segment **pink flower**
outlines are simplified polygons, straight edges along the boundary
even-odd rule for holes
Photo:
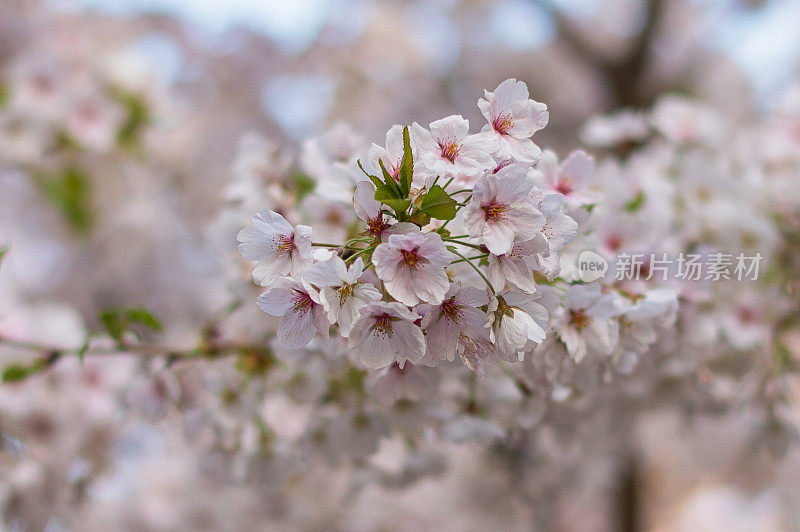
[[[490,137],[483,135],[468,135],[469,122],[460,115],[455,115],[430,123],[430,132],[415,122],[412,127],[413,137],[420,153],[421,166],[415,169],[415,175],[418,171],[425,177],[431,178],[437,176],[444,178],[456,177],[465,183],[470,183],[476,178],[495,166],[494,160],[491,154],[496,148],[496,142]]]
[[[515,239],[530,240],[541,230],[545,222],[545,217],[534,206],[529,197],[534,182],[526,176],[526,167],[519,165],[508,165],[493,173],[488,173],[482,177],[474,187],[472,198],[461,212],[470,237],[480,238],[492,254],[501,255],[510,253]]]
[[[261,286],[267,286],[280,276],[301,274],[307,266],[311,255],[311,227],[299,224],[295,229],[278,213],[265,209],[253,216],[251,225],[238,232],[239,250],[245,259],[259,262],[252,273],[254,281]]]
[[[349,347],[354,350],[358,358],[365,366],[375,369],[387,366],[396,361],[401,369],[407,360],[417,365],[425,355],[425,339],[422,331],[414,322],[420,317],[415,313],[411,312],[403,305],[399,303],[374,302],[363,307],[359,318],[350,332]]]
[[[545,127],[549,119],[549,115],[546,105],[530,99],[526,84],[512,79],[507,79],[492,92],[485,91],[485,99],[479,99],[478,106],[489,123],[482,129],[482,133],[497,142],[498,148],[496,156],[501,159],[510,158],[525,162],[534,162],[541,155],[541,150],[530,139],[535,132]]]
[[[441,303],[450,284],[445,268],[451,262],[451,256],[437,233],[412,233],[405,235],[390,235],[387,243],[380,244],[373,253],[372,259],[376,274],[384,283],[390,295],[405,305],[412,306],[422,301],[434,304]]]
[[[318,301],[317,294],[299,282],[289,277],[281,277],[270,285],[269,289],[259,296],[257,303],[260,309],[269,314],[282,317],[277,332],[277,336],[280,341],[293,348],[300,348],[308,344],[318,332],[326,342],[329,337],[329,324],[323,306]]]
[[[488,316],[477,307],[488,304],[488,299],[486,291],[471,287],[461,287],[459,283],[455,283],[450,287],[443,300],[439,305],[422,305],[419,310],[425,313],[421,325],[426,334],[427,349],[426,362],[434,364],[441,360],[454,360],[460,337],[464,334],[471,336],[484,331]]]
[[[499,295],[490,302],[489,311],[489,325],[491,329],[491,339],[498,347],[502,354],[509,358],[515,356],[521,360],[524,353],[530,351],[544,340],[548,317],[547,310],[541,305],[533,301],[531,295],[518,291],[509,291]]]
[[[542,159],[538,162],[537,167],[531,174],[536,183],[543,188],[546,192],[559,193],[563,195],[567,204],[571,206],[579,206],[595,204],[603,198],[601,194],[584,188],[592,176],[595,168],[595,163],[593,158],[582,151],[574,151],[559,165],[555,153],[548,150],[544,152]]]
[[[549,256],[548,244],[542,235],[538,235],[530,240],[522,242],[515,242],[510,252],[502,255],[489,255],[488,260],[488,277],[496,291],[503,290],[508,282],[528,293],[536,293],[536,285],[533,278],[533,267],[537,265],[537,257],[540,255]]]
[[[320,300],[326,310],[330,324],[338,323],[340,332],[343,337],[348,337],[352,327],[359,315],[360,309],[367,304],[381,299],[381,293],[371,284],[360,281],[363,273],[363,261],[359,256],[348,269],[344,261],[337,255],[333,255],[330,259],[316,263],[304,276],[304,280],[319,288]]]

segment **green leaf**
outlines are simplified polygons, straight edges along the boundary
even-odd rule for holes
[[[139,308],[120,308],[104,310],[100,314],[99,318],[105,330],[118,344],[122,344],[126,333],[132,325],[138,324],[155,331],[162,331],[163,327],[159,320],[149,311],[141,307]]]
[[[5,367],[2,373],[2,382],[18,382],[25,379],[33,372],[31,368],[32,367],[16,364]]]
[[[456,211],[456,203],[441,186],[435,184],[423,197],[420,204],[419,210],[427,214],[431,217],[441,220],[449,220],[455,217]]]
[[[4,107],[7,104],[10,97],[10,92],[6,84],[0,84],[0,108]]]
[[[88,177],[83,171],[76,167],[68,166],[62,171],[61,175],[55,178],[50,178],[43,176],[38,176],[36,180],[46,199],[61,212],[70,224],[74,231],[80,234],[85,234],[90,230],[93,222],[93,215],[91,205],[91,183]]]
[[[431,219],[430,215],[418,210],[411,216],[410,221],[420,227],[423,227],[429,223]]]
[[[389,174],[384,165],[383,161],[379,158],[379,164],[383,174],[385,185],[392,191],[393,197],[403,199],[407,196],[402,192],[402,191],[399,185],[395,179]]]
[[[119,131],[117,136],[117,140],[120,145],[133,145],[138,139],[140,130],[150,122],[150,113],[146,101],[140,96],[135,94],[125,93],[117,96],[117,98],[126,109],[127,113],[126,119]]]
[[[9,247],[7,246],[3,246],[1,247],[0,248],[0,265],[1,265],[5,255],[6,255],[9,249]]]
[[[313,192],[316,186],[316,181],[307,174],[300,172],[296,172],[291,175],[291,179],[297,203],[299,203],[304,197]]]
[[[410,190],[410,186],[413,179],[413,155],[410,140],[409,129],[406,125],[403,130],[403,143],[404,151],[400,166],[398,175],[400,188],[403,193],[403,197],[408,197]]]
[[[358,160],[357,163],[362,172],[369,178],[376,187],[376,188],[381,186],[382,182],[378,177],[367,172],[364,168],[360,160]]]
[[[633,213],[637,211],[643,206],[645,199],[645,195],[643,191],[640,191],[637,195],[624,206],[625,211]]]

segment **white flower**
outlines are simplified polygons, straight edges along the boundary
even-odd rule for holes
[[[533,301],[531,295],[518,291],[510,291],[499,295],[490,302],[488,327],[491,327],[491,339],[508,359],[512,357],[517,357],[521,360],[524,353],[529,351],[544,340],[548,317],[547,310],[541,305]]]
[[[455,115],[429,123],[430,132],[415,122],[412,127],[413,137],[420,153],[421,165],[415,169],[415,173],[420,172],[422,176],[447,178],[455,177],[464,183],[470,183],[485,171],[494,167],[495,163],[491,154],[496,148],[496,144],[491,137],[483,135],[468,135],[469,122],[460,115]]]
[[[316,294],[294,279],[287,277],[280,277],[271,284],[267,291],[260,295],[257,301],[259,308],[265,312],[274,316],[283,316],[277,331],[277,336],[280,341],[292,348],[300,348],[308,344],[318,331],[326,342],[329,336],[329,326],[323,306],[316,299]]]
[[[536,285],[533,278],[533,266],[538,263],[538,256],[549,256],[548,244],[542,235],[538,234],[533,239],[522,242],[515,242],[510,252],[502,255],[496,255],[490,254],[488,258],[488,277],[495,290],[502,290],[508,282],[528,293],[536,293]]]
[[[541,232],[548,246],[548,252],[535,255],[536,269],[541,271],[550,282],[561,273],[560,260],[560,253],[576,237],[578,226],[576,221],[562,212],[561,207],[564,198],[561,193],[545,195],[539,203],[539,207],[546,220]]]
[[[354,323],[358,317],[361,308],[367,304],[381,299],[381,293],[371,284],[358,281],[363,273],[363,261],[359,256],[349,268],[338,255],[333,255],[330,259],[316,263],[312,268],[305,273],[304,280],[319,288],[320,300],[324,307],[331,324],[338,323],[340,332],[343,337],[348,337]]]
[[[354,350],[358,358],[365,366],[375,369],[384,367],[395,361],[402,369],[406,362],[419,363],[425,355],[425,339],[422,331],[414,322],[420,317],[415,313],[411,312],[403,305],[399,303],[374,302],[363,307],[359,318],[352,328],[349,339],[349,348]]]
[[[468,336],[475,335],[476,331],[484,331],[487,318],[486,313],[477,308],[488,303],[487,291],[471,287],[461,287],[459,283],[454,283],[446,293],[440,305],[421,305],[419,310],[425,314],[420,326],[425,331],[427,346],[426,362],[434,364],[441,360],[454,360],[460,338],[464,333]]]
[[[549,116],[546,105],[530,99],[526,83],[507,78],[492,92],[485,91],[485,99],[479,99],[478,106],[489,123],[483,128],[482,133],[494,139],[498,146],[497,157],[501,159],[510,158],[525,162],[534,162],[541,155],[541,150],[530,139],[536,131],[540,130],[546,126]]]
[[[317,181],[316,189],[323,192],[327,198],[335,202],[347,203],[351,196],[354,186],[358,181],[359,173],[355,163],[363,150],[363,138],[357,134],[351,125],[344,123],[338,123],[320,136],[307,140],[303,145],[300,161],[302,169]]]
[[[469,236],[476,238],[480,237],[490,252],[496,255],[510,253],[515,239],[526,240],[533,238],[542,228],[546,219],[528,198],[534,183],[526,176],[526,167],[519,165],[510,165],[502,168],[495,173],[488,173],[482,177],[474,187],[471,200],[461,211]]]
[[[387,290],[391,296],[408,306],[413,306],[422,301],[434,304],[441,303],[450,284],[445,268],[449,264],[451,257],[440,237],[437,233],[413,233],[405,235],[390,235],[387,243],[380,244],[373,253],[372,259],[376,274],[385,284]]]
[[[356,187],[353,197],[353,204],[355,212],[358,218],[362,220],[367,226],[366,232],[374,237],[384,241],[392,234],[405,234],[419,231],[419,227],[412,223],[402,222],[392,225],[381,211],[381,204],[374,197],[376,189],[370,181],[360,181]]]
[[[600,284],[588,284],[586,285],[571,285],[565,297],[566,313],[557,330],[571,357],[578,363],[582,360],[590,349],[604,355],[610,355],[617,345],[619,330],[618,320],[612,319],[623,310],[620,300],[612,294],[602,294]]]
[[[547,192],[563,194],[566,203],[572,206],[578,206],[595,204],[602,199],[602,194],[584,189],[595,169],[595,163],[593,158],[582,151],[574,151],[559,165],[556,156],[552,151],[546,150],[537,165],[536,169],[531,171],[531,175],[538,186],[542,187]]]
[[[279,276],[298,275],[306,268],[311,255],[311,228],[300,224],[295,229],[279,213],[264,209],[252,217],[252,224],[240,231],[237,237],[240,243],[239,250],[246,260],[259,261],[252,273],[254,281],[261,286],[267,286]]]

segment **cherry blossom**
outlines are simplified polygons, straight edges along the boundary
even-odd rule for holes
[[[421,324],[427,343],[427,358],[436,357],[431,361],[445,360],[452,361],[455,357],[462,336],[478,336],[484,331],[488,316],[478,308],[488,304],[487,291],[468,286],[462,287],[459,283],[455,283],[450,286],[441,303],[437,305],[420,305],[420,310],[424,315]]]
[[[319,301],[316,293],[291,277],[281,277],[271,283],[269,287],[258,299],[258,306],[265,312],[274,316],[282,316],[277,332],[278,339],[290,347],[299,348],[308,344],[318,332],[326,342],[329,336],[329,325],[323,305]]]
[[[438,176],[442,178],[457,177],[460,183],[470,183],[487,169],[493,166],[494,162],[492,155],[496,148],[491,138],[483,135],[469,135],[469,121],[458,115],[444,118],[430,123],[430,131],[417,124],[413,125],[412,134],[419,152],[420,162],[422,163],[421,174],[429,179]]]
[[[311,252],[311,228],[303,225],[294,227],[279,214],[273,211],[265,209],[253,216],[251,220],[252,224],[241,230],[238,235],[240,253],[245,259],[258,262],[252,274],[255,282],[263,286],[267,286],[280,276],[300,274],[308,265]]]
[[[543,227],[545,219],[541,212],[530,202],[528,195],[535,184],[526,176],[526,167],[518,165],[510,165],[502,168],[495,173],[486,173],[475,185],[470,203],[463,210],[463,218],[470,236],[480,239],[492,254],[500,255],[510,253],[515,239],[528,240],[534,237]]]
[[[415,313],[410,311],[403,305],[398,303],[375,302],[364,306],[350,333],[349,345],[363,365],[372,368],[382,368],[394,362],[402,369],[407,361],[417,365],[425,355],[425,337],[419,326],[414,323],[420,317]]]
[[[376,274],[385,284],[387,290],[392,297],[409,306],[415,305],[421,301],[436,304],[441,303],[449,286],[449,280],[444,268],[449,264],[451,257],[439,235],[434,233],[413,233],[406,235],[391,235],[386,243],[380,244],[373,253],[373,259]]]
[[[549,119],[549,115],[546,105],[530,99],[526,84],[511,78],[501,83],[493,92],[485,91],[484,99],[479,100],[478,105],[488,123],[481,132],[496,141],[498,146],[497,155],[499,159],[513,159],[526,162],[534,162],[541,156],[541,150],[530,139],[534,133],[545,127]]]
[[[340,257],[334,256],[329,259],[317,263],[305,273],[304,280],[318,288],[320,301],[323,305],[327,313],[330,324],[338,324],[340,332],[343,337],[348,337],[354,323],[358,317],[361,308],[370,303],[381,299],[381,294],[372,284],[361,281],[363,273],[363,260],[359,257],[348,267]]]

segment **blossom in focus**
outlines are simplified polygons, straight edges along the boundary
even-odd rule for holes
[[[252,217],[252,224],[241,230],[238,235],[239,250],[245,259],[258,262],[252,273],[254,281],[261,286],[267,286],[280,276],[300,274],[307,267],[311,254],[311,228],[304,225],[294,227],[279,214],[266,208]]]
[[[498,255],[490,254],[488,258],[488,276],[495,290],[502,290],[508,282],[527,293],[536,293],[536,285],[533,278],[533,268],[538,261],[537,256],[549,256],[550,252],[547,242],[540,233],[531,240],[515,242],[510,252],[506,254]]]
[[[518,165],[510,165],[502,168],[495,173],[487,173],[476,183],[471,200],[462,213],[469,235],[474,238],[479,238],[492,254],[501,255],[511,251],[515,238],[521,240],[530,240],[544,227],[545,219],[541,212],[535,208],[528,196],[534,184],[526,175],[526,167]]]
[[[489,319],[488,324],[491,329],[491,339],[508,359],[515,357],[522,359],[524,353],[529,351],[544,340],[548,317],[548,311],[541,305],[533,301],[531,295],[518,291],[508,291],[492,299],[488,308],[489,312]]]
[[[470,183],[487,169],[495,165],[491,154],[496,149],[494,139],[484,135],[469,135],[469,121],[458,114],[432,122],[429,131],[415,122],[412,127],[412,134],[419,152],[421,165],[417,169],[423,177],[430,178],[438,176],[442,178],[454,177],[464,184]]]
[[[419,310],[425,314],[420,325],[424,331],[427,344],[427,351],[426,360],[436,363],[440,360],[454,361],[461,335],[473,336],[477,333],[483,332],[487,319],[486,313],[477,308],[488,304],[488,299],[486,291],[474,287],[466,286],[462,287],[459,283],[454,283],[450,287],[441,303],[437,305],[421,305]]]
[[[363,260],[359,257],[348,267],[337,254],[327,260],[318,262],[304,274],[304,280],[318,288],[320,300],[327,313],[330,324],[338,323],[340,332],[343,337],[348,337],[353,325],[358,317],[361,308],[370,303],[381,299],[381,294],[372,284],[360,281],[363,274]]]
[[[451,262],[451,256],[437,233],[412,233],[405,235],[391,235],[386,243],[382,243],[375,249],[372,259],[375,266],[375,272],[384,283],[390,295],[404,304],[412,306],[422,301],[434,304],[441,303],[450,285],[445,268]]]
[[[311,289],[291,277],[280,277],[272,283],[266,291],[258,297],[257,303],[260,309],[269,314],[282,317],[277,332],[277,336],[280,341],[293,348],[301,348],[308,344],[318,332],[326,342],[329,336],[329,325],[323,305],[319,303],[317,294]]]
[[[359,318],[352,328],[349,339],[349,346],[355,353],[358,359],[368,368],[382,368],[395,361],[402,369],[407,361],[417,364],[425,357],[425,340],[422,330],[414,323],[420,316],[409,310],[401,303],[374,302],[363,307]]]
[[[524,162],[534,162],[541,156],[541,150],[531,139],[535,132],[544,128],[549,120],[549,114],[546,105],[530,99],[526,83],[513,79],[509,79],[502,82],[493,92],[485,91],[485,98],[478,101],[478,107],[489,123],[482,128],[482,133],[497,142],[498,148],[496,155],[499,159],[514,159]]]

